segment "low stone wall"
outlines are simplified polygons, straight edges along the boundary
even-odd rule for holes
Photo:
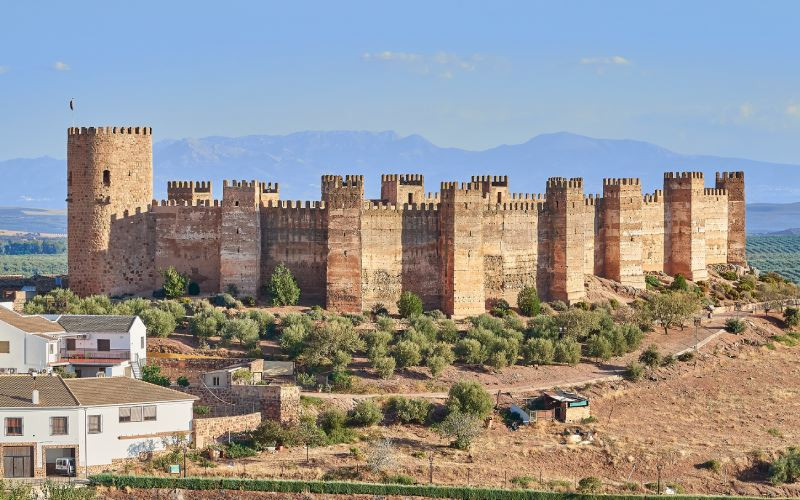
[[[300,387],[295,385],[237,385],[221,388],[211,388],[194,385],[185,388],[175,387],[175,389],[200,397],[200,401],[195,404],[206,406],[226,412],[231,410],[233,406],[245,409],[259,411],[264,419],[274,420],[284,423],[296,422],[299,417],[300,405]]]
[[[153,365],[160,366],[162,374],[174,380],[181,376],[186,376],[191,385],[199,385],[201,375],[206,372],[222,369],[239,363],[253,361],[248,358],[205,358],[177,359],[165,358],[148,355],[147,362]]]
[[[234,433],[243,432],[256,429],[262,421],[262,414],[259,412],[247,414],[226,417],[204,418],[196,418],[194,421],[193,438],[193,442],[196,449],[202,449],[214,442],[219,438],[230,432]]]

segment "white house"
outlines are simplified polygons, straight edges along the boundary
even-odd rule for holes
[[[38,316],[26,316],[0,306],[0,373],[50,372],[57,365],[79,377],[108,376],[140,376],[140,367],[146,362],[146,328],[141,319],[135,316],[48,315]]]
[[[78,472],[82,474],[86,468],[111,464],[113,460],[141,457],[163,448],[178,436],[190,437],[193,423],[193,404],[197,397],[185,393],[124,377],[65,379],[55,375],[0,375],[0,421],[3,427],[0,442],[0,477],[40,477],[55,474],[54,465],[57,458],[73,458]]]
[[[64,333],[63,327],[57,322],[48,320],[39,316],[24,316],[0,306],[0,372],[9,373],[26,373],[30,371],[49,371],[58,360],[59,352],[59,335]]]
[[[74,371],[78,377],[96,376],[98,372],[104,372],[106,376],[139,376],[139,367],[146,363],[146,327],[138,316],[72,315],[60,315],[56,321],[65,331],[59,337],[59,360],[68,365],[68,371]]]

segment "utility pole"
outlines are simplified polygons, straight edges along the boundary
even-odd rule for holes
[[[657,467],[657,474],[658,472],[657,479],[657,494],[661,494],[661,474],[663,466],[663,464],[658,464]]]
[[[429,455],[429,484],[433,485],[433,463],[434,459],[433,452],[430,452]]]

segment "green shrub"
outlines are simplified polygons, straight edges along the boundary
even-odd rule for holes
[[[555,349],[554,344],[552,340],[545,338],[530,338],[522,345],[522,353],[525,364],[530,365],[539,364],[543,365],[550,364],[554,361]]]
[[[242,298],[242,302],[245,306],[249,307],[253,307],[256,306],[256,299],[253,297],[248,295]]]
[[[161,374],[161,368],[156,365],[146,365],[141,369],[142,375],[142,380],[149,383],[166,387],[170,387],[171,383],[169,378]]]
[[[422,356],[420,350],[420,345],[409,340],[404,340],[397,343],[392,350],[392,355],[396,362],[397,368],[405,368],[419,365],[422,360]]]
[[[673,282],[671,283],[669,288],[672,290],[683,291],[688,291],[689,287],[686,278],[681,274],[677,274],[674,278]]]
[[[187,276],[178,272],[173,265],[162,271],[163,283],[163,288],[166,298],[171,299],[182,297],[186,294],[189,283],[189,280]]]
[[[561,312],[565,311],[569,308],[567,304],[563,301],[559,300],[555,300],[555,301],[550,302],[550,306],[554,311]]]
[[[602,482],[599,478],[592,476],[588,477],[585,477],[579,480],[578,484],[578,488],[580,492],[590,494],[594,494],[599,493],[602,489]]]
[[[477,339],[471,338],[466,338],[458,341],[454,347],[454,351],[458,359],[467,364],[482,364],[486,359],[486,354],[481,344]]]
[[[233,442],[225,447],[224,452],[226,457],[233,459],[245,458],[255,456],[258,452],[252,448],[239,443]]]
[[[711,459],[698,465],[698,467],[709,470],[716,473],[720,472],[721,468],[721,462],[716,459]]]
[[[738,334],[743,332],[748,328],[745,322],[739,319],[735,318],[731,318],[726,321],[725,326],[727,331],[731,333]]]
[[[524,287],[518,294],[517,299],[517,303],[520,313],[526,316],[531,317],[537,316],[541,310],[541,304],[535,287]]]
[[[331,408],[320,413],[318,418],[320,427],[327,433],[344,427],[347,421],[347,416],[344,411],[338,408]]]
[[[238,303],[234,296],[228,293],[221,293],[217,294],[211,298],[211,303],[219,307],[224,307],[228,309],[236,308]]]
[[[398,421],[405,424],[415,423],[420,424],[424,424],[428,418],[433,406],[429,401],[422,399],[410,399],[399,396],[391,398],[387,405],[387,410]]]
[[[572,365],[578,364],[580,360],[581,350],[580,344],[576,341],[570,338],[564,338],[555,342],[554,347],[554,361],[557,363],[562,363]]]
[[[504,317],[508,315],[511,309],[509,303],[504,299],[497,299],[492,306],[491,311],[491,315],[498,317]]]
[[[312,388],[316,386],[316,379],[313,374],[298,372],[296,378],[297,384],[304,388]]]
[[[450,412],[459,412],[474,415],[480,418],[484,418],[489,415],[494,405],[491,395],[484,389],[482,385],[474,381],[459,381],[452,385],[449,391],[446,406]]]
[[[301,291],[291,271],[285,265],[281,263],[274,269],[267,287],[267,295],[274,306],[288,306],[297,304],[300,297]]]
[[[640,380],[643,376],[645,371],[645,367],[640,362],[632,361],[627,365],[626,370],[626,378],[632,381],[636,381]]]
[[[694,351],[686,351],[678,356],[677,359],[682,362],[686,362],[690,361],[694,359],[695,355]]]
[[[389,312],[387,307],[381,302],[376,302],[372,307],[369,312],[374,316],[372,317],[388,316]]]
[[[431,376],[435,378],[439,376],[446,368],[452,364],[452,360],[440,355],[429,355],[426,359],[425,363],[426,367],[430,370]]]
[[[379,406],[373,400],[363,400],[358,403],[355,406],[348,414],[348,423],[355,426],[371,426],[376,424],[383,419],[383,414]]]
[[[768,476],[771,483],[776,484],[793,483],[800,480],[800,449],[791,446],[776,459],[772,463],[769,468]]]
[[[538,481],[532,477],[528,476],[513,476],[510,481],[512,485],[520,488],[527,489],[534,483]]]
[[[639,362],[650,368],[654,368],[658,367],[661,361],[661,355],[658,348],[657,344],[651,344],[647,349],[640,354],[639,358]]]
[[[397,305],[400,316],[404,318],[409,318],[415,315],[419,315],[423,313],[423,307],[421,298],[413,292],[407,291],[403,291],[397,303]]]
[[[179,376],[176,380],[177,385],[178,385],[182,387],[188,387],[190,384],[188,378],[185,376]]]
[[[193,281],[189,283],[188,288],[188,295],[193,296],[198,296],[201,292],[199,284]]]
[[[145,324],[148,336],[166,337],[175,331],[176,323],[174,316],[167,312],[160,309],[153,308],[144,311],[139,315],[144,324]]]
[[[234,339],[238,340],[242,345],[248,348],[253,348],[258,344],[259,338],[259,327],[256,321],[249,319],[237,318],[225,321],[221,331],[221,335],[224,341],[229,342]]]
[[[48,479],[42,486],[43,498],[50,500],[92,500],[96,498],[96,493],[93,488],[81,487],[75,484],[69,483],[58,483]],[[39,498],[31,494],[30,487],[26,486],[23,488],[17,485],[11,485],[10,490],[4,495],[0,494],[0,498],[11,500],[21,500],[31,498]]]
[[[398,474],[399,475],[388,476],[386,479],[387,483],[399,484],[404,485],[412,485],[417,484],[417,481],[412,477],[406,475]]]
[[[722,271],[719,273],[722,278],[727,280],[730,281],[735,281],[739,278],[738,277],[737,273],[734,271]]]
[[[593,357],[598,360],[606,360],[610,359],[614,352],[611,342],[604,336],[599,334],[595,334],[590,336],[586,343],[587,353],[588,357]]]
[[[372,365],[375,370],[377,375],[382,379],[388,379],[392,377],[394,373],[396,365],[396,362],[394,358],[389,356],[382,356],[376,358],[372,361]]]
[[[646,286],[649,288],[659,288],[661,285],[661,283],[657,276],[648,274],[645,277]]]
[[[800,310],[796,307],[787,307],[784,311],[784,321],[787,327],[791,328],[796,327],[800,325]]]
[[[205,416],[210,414],[210,407],[205,405],[199,405],[195,404],[193,408],[194,415],[199,416]]]

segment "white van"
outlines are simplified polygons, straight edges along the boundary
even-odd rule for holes
[[[56,472],[62,475],[71,477],[75,476],[75,458],[57,458],[55,464],[55,468]]]

